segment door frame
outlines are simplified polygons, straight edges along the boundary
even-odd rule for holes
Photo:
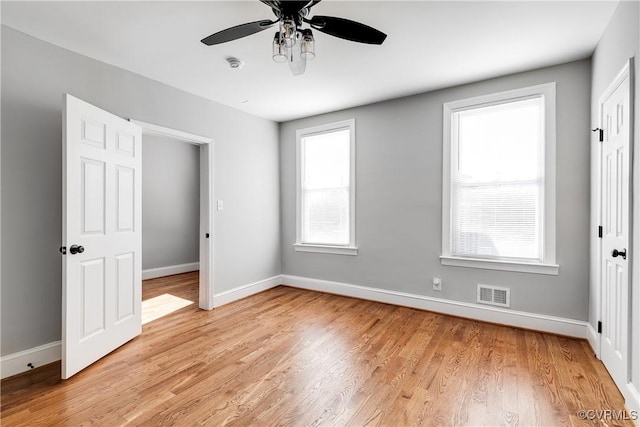
[[[143,142],[145,135],[153,135],[171,138],[198,146],[200,151],[200,219],[199,242],[199,309],[210,310],[214,308],[213,302],[214,290],[214,246],[213,242],[214,230],[213,214],[214,210],[214,148],[213,139],[206,137],[133,119],[128,120],[142,128]]]
[[[634,92],[633,67],[633,58],[629,58],[620,71],[600,96],[598,100],[598,121],[600,130],[604,129],[605,124],[603,116],[605,103],[626,78],[629,82],[629,156],[633,160],[634,152],[634,129],[633,125],[634,115]],[[632,347],[632,310],[631,299],[633,283],[634,254],[633,235],[634,228],[633,219],[633,178],[634,174],[633,161],[631,161],[629,167],[629,222],[628,226],[629,242],[628,273],[627,300],[629,305],[628,309],[627,344],[629,353]],[[596,289],[595,296],[596,322],[601,321],[603,299],[602,294],[603,290],[602,281],[602,239],[597,236],[595,276]],[[603,150],[602,143],[597,144],[597,184],[596,216],[598,225],[602,225],[604,207],[602,194],[603,190]],[[601,360],[601,335],[596,330],[594,351],[597,358]],[[631,355],[627,354],[627,375],[630,371]],[[596,139],[599,132],[595,132]]]

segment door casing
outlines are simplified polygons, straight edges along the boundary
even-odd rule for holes
[[[133,119],[128,120],[141,127],[144,141],[144,135],[153,135],[171,138],[198,146],[200,151],[200,219],[199,242],[199,264],[200,268],[199,279],[199,308],[206,310],[214,309],[214,246],[213,242],[214,236],[214,224],[213,220],[214,204],[213,196],[214,192],[214,158],[213,139]]]

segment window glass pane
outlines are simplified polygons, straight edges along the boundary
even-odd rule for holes
[[[542,219],[544,192],[544,106],[542,97],[537,98],[468,110],[454,113],[453,124],[457,123],[457,139],[452,142],[457,145],[457,156],[452,177],[452,254],[479,257],[526,259],[542,261]]]
[[[457,113],[458,129],[458,171],[460,178],[469,181],[502,181],[527,180],[539,178],[542,173],[541,145],[543,137],[543,97],[468,110]]]
[[[303,214],[302,223],[303,243],[311,243],[337,245],[345,245],[349,244],[349,196],[348,189],[343,188],[341,189],[331,189],[311,190],[303,193]]]
[[[310,136],[302,138],[302,142],[304,157],[304,166],[303,189],[315,189],[349,186],[349,163],[350,139],[349,130],[341,130],[332,132]]]
[[[350,245],[349,203],[350,179],[350,132],[346,129],[308,136],[301,138],[302,150],[301,221],[302,243],[310,243],[332,245]]]

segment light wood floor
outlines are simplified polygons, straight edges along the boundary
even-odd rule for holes
[[[400,307],[281,286],[208,312],[199,311],[196,303],[145,325],[142,335],[69,380],[59,381],[60,364],[49,365],[2,382],[2,425],[145,425],[149,426],[236,425],[354,426],[367,425],[601,425],[578,418],[578,410],[624,410],[623,399],[601,363],[595,359],[586,341],[489,324]],[[145,298],[168,293],[197,302],[197,274],[191,273],[145,282]],[[607,420],[608,425],[633,425],[630,421]]]

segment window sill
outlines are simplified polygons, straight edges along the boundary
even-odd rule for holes
[[[302,244],[294,244],[295,251],[304,252],[309,252],[330,254],[347,255],[356,256],[358,248],[351,246],[336,246],[324,245]]]
[[[519,262],[491,260],[472,258],[465,258],[449,256],[440,256],[441,265],[474,268],[497,270],[505,271],[552,275],[559,275],[559,265],[555,264],[539,264]]]

